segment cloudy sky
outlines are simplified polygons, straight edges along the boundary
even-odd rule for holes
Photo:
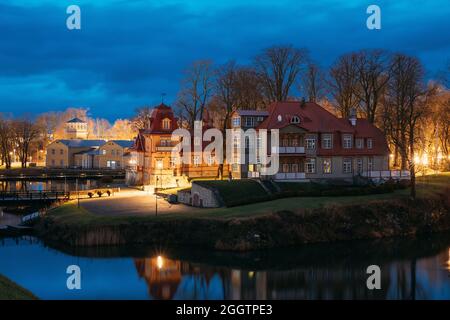
[[[424,63],[428,78],[434,78],[450,59],[450,8],[448,0],[369,0],[183,0],[83,0],[0,0],[0,112],[11,112],[17,115],[63,109],[67,107],[88,107],[93,117],[105,117],[111,120],[132,115],[135,108],[144,105],[154,105],[160,102],[162,92],[167,93],[166,102],[171,103],[175,100],[183,70],[193,61],[199,59],[212,59],[216,65],[233,59],[242,64],[251,63],[253,57],[264,48],[276,44],[290,44],[308,49],[312,58],[322,66],[327,67],[340,55],[351,50],[367,48],[382,48],[418,56]],[[382,12],[382,30],[371,30],[366,29],[366,8],[371,4],[380,5]],[[66,7],[75,3],[81,7],[82,29],[70,31],[66,27]]]

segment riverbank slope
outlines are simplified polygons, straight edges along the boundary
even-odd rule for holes
[[[18,285],[12,281],[0,275],[0,300],[34,300],[39,299],[27,290]]]
[[[331,198],[306,198],[301,197],[277,200],[258,204],[233,208],[202,211],[186,214],[169,214],[156,217],[152,215],[139,217],[129,216],[112,217],[95,215],[70,203],[64,205],[50,212],[37,227],[37,233],[45,240],[78,247],[133,244],[190,245],[216,249],[241,251],[266,248],[294,246],[299,244],[362,239],[373,239],[450,231],[450,201],[448,195],[450,175],[431,177],[423,177],[418,184],[419,196],[414,202],[408,199],[407,190],[389,195]],[[261,206],[272,209],[260,210]],[[297,204],[294,207],[283,203]]]

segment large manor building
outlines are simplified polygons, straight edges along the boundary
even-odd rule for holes
[[[266,111],[238,110],[231,116],[231,129],[235,131],[253,129],[257,132],[262,129],[268,130],[268,137],[271,131],[276,129],[279,133],[279,146],[274,152],[268,139],[268,158],[278,152],[279,168],[275,174],[268,176],[262,174],[262,164],[257,162],[238,161],[234,157],[224,164],[223,176],[236,179],[249,178],[259,178],[283,181],[306,181],[324,179],[351,179],[357,175],[376,177],[389,177],[389,150],[385,136],[377,127],[366,120],[353,116],[348,119],[338,118],[317,104],[309,102],[292,101],[272,103]],[[127,172],[127,183],[132,184],[154,186],[158,188],[163,187],[181,186],[188,180],[194,178],[217,178],[219,171],[219,167],[214,160],[203,161],[200,154],[192,153],[191,164],[178,164],[172,153],[172,148],[179,142],[171,140],[172,132],[178,128],[178,120],[169,106],[162,104],[152,110],[148,129],[141,130],[130,152],[131,156]],[[243,150],[247,158],[250,148],[259,148],[244,141],[239,141],[239,137],[232,144]],[[204,130],[211,126],[209,119],[203,119]],[[202,148],[206,146],[201,140]]]

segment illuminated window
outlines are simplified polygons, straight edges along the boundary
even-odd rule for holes
[[[240,125],[240,117],[235,117],[232,119],[232,123],[233,127],[239,127]]]
[[[327,158],[323,159],[323,173],[326,174],[331,174],[332,172],[332,162],[331,158]]]
[[[197,155],[193,157],[193,161],[194,167],[198,167],[199,166],[201,162],[200,160],[200,156]]]
[[[162,128],[165,130],[169,130],[170,128],[170,119],[166,118],[162,120]]]
[[[373,141],[370,137],[368,140],[367,138],[367,147],[368,149],[372,149],[373,147]]]

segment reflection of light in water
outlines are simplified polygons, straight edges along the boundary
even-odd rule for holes
[[[162,269],[163,267],[163,261],[164,263],[163,258],[162,256],[158,256],[157,259],[157,265],[158,269]]]

